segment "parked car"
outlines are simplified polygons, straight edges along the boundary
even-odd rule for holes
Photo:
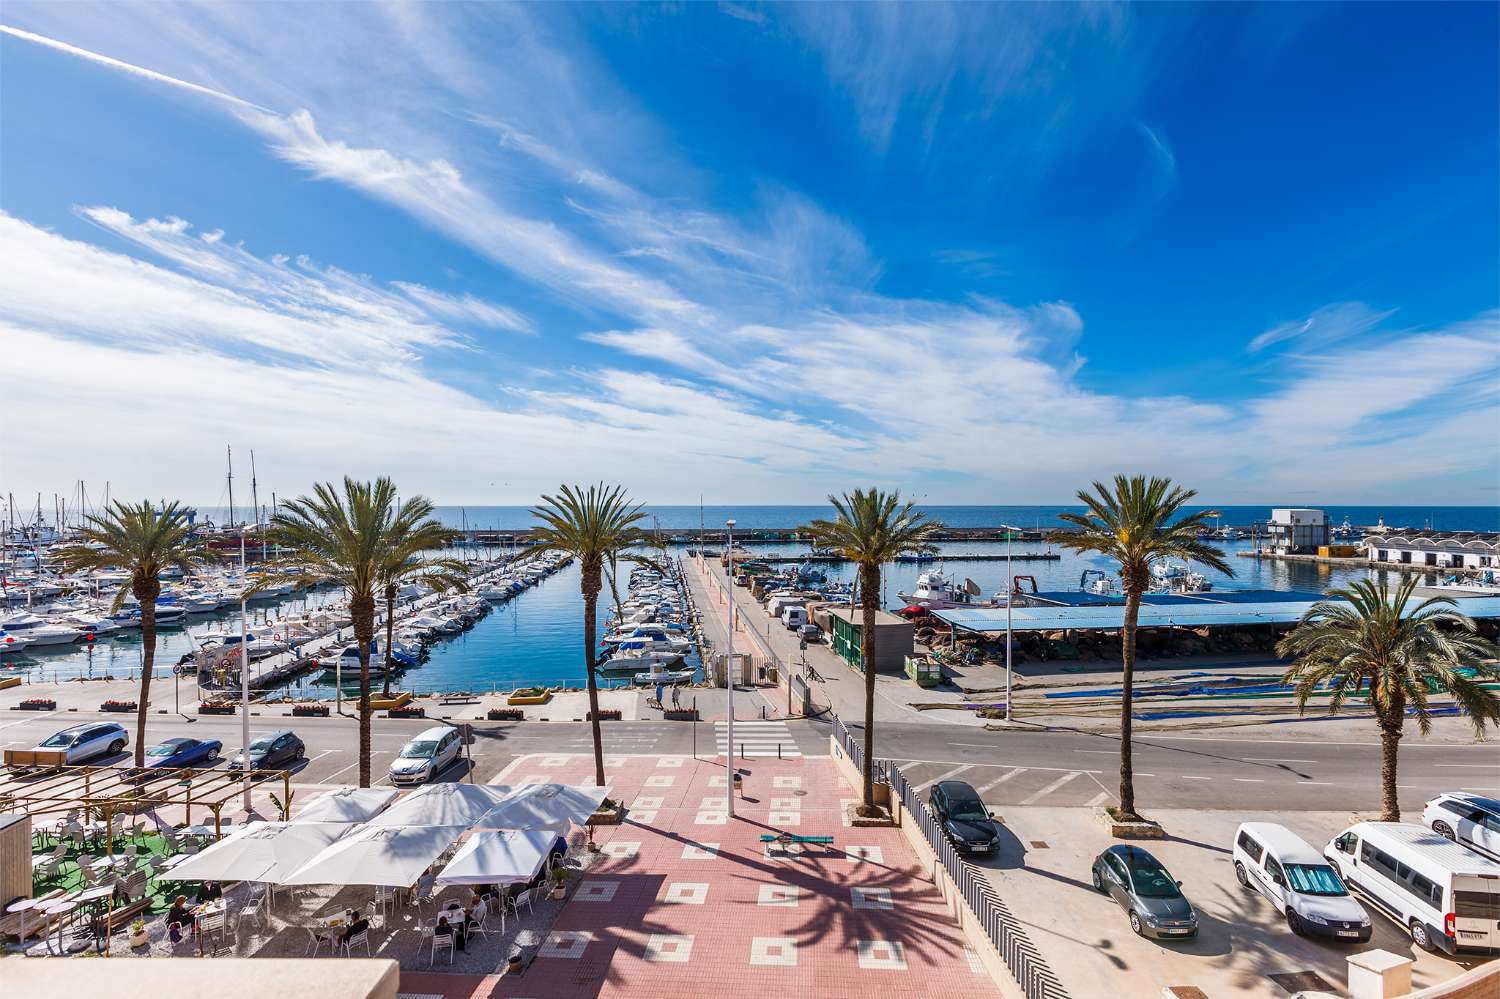
[[[1469,850],[1420,825],[1408,823],[1366,822],[1349,827],[1327,844],[1323,853],[1347,884],[1408,932],[1414,944],[1427,951],[1440,948],[1451,954],[1465,949],[1486,950],[1500,948],[1500,864]]]
[[[396,785],[423,783],[439,774],[458,759],[461,748],[460,730],[450,726],[437,726],[425,730],[406,744],[390,766],[389,773],[392,783]]]
[[[38,745],[37,750],[66,750],[66,764],[80,764],[101,756],[113,756],[124,750],[130,741],[125,728],[116,722],[83,724],[58,732]]]
[[[280,731],[259,736],[251,742],[248,749],[249,770],[289,768],[304,759],[306,754],[305,743],[292,731]],[[228,767],[232,770],[245,766],[246,752],[240,752],[229,761]]]
[[[144,769],[149,770],[153,769],[210,766],[217,762],[222,751],[222,743],[217,740],[203,740],[192,738],[180,737],[169,739],[148,749],[144,756]]]
[[[809,643],[817,643],[821,641],[823,637],[822,629],[816,624],[809,623],[801,626],[798,630],[798,634],[801,639]]]
[[[1500,801],[1480,795],[1462,792],[1446,792],[1427,802],[1422,817],[1423,823],[1437,833],[1493,860],[1500,861]]]
[[[999,847],[999,831],[991,813],[972,786],[962,781],[950,780],[935,783],[929,791],[929,804],[945,834],[957,850],[964,853],[990,853]]]
[[[1285,917],[1289,927],[1296,935],[1316,935],[1357,942],[1369,941],[1373,926],[1363,907],[1351,896],[1339,875],[1315,849],[1283,826],[1269,823],[1246,823],[1239,826],[1234,841],[1232,853],[1236,877],[1241,886],[1264,895]]]
[[[1126,911],[1132,930],[1139,935],[1157,939],[1181,939],[1197,937],[1198,923],[1196,912],[1181,891],[1181,882],[1174,880],[1161,863],[1144,849],[1130,845],[1115,845],[1098,855],[1092,865],[1092,878],[1095,889],[1111,897]]]

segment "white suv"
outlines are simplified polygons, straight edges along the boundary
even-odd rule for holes
[[[1439,834],[1491,859],[1500,861],[1500,801],[1475,794],[1460,792],[1446,792],[1427,802],[1422,817],[1422,823]]]
[[[38,745],[37,750],[53,751],[65,750],[65,763],[69,765],[79,764],[103,755],[114,755],[122,751],[128,744],[128,734],[121,724],[97,722],[81,725],[58,732]]]
[[[424,783],[442,772],[458,758],[462,743],[460,730],[450,726],[437,726],[424,731],[408,742],[390,765],[389,772],[392,783],[396,785]]]

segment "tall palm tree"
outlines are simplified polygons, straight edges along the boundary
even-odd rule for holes
[[[282,551],[251,591],[284,584],[305,585],[332,582],[349,592],[351,620],[360,660],[359,741],[360,786],[368,787],[371,780],[371,721],[369,661],[375,630],[376,592],[385,582],[402,551],[403,539],[422,531],[434,531],[420,511],[432,508],[424,497],[413,497],[398,505],[395,484],[384,476],[371,483],[344,478],[342,494],[334,483],[318,483],[311,495],[288,501],[272,518],[265,537]]]
[[[860,813],[867,816],[876,814],[873,791],[876,617],[879,607],[882,565],[923,548],[940,525],[915,510],[913,502],[901,503],[898,492],[886,493],[874,488],[828,498],[836,513],[834,519],[816,519],[801,529],[815,547],[833,548],[856,565],[862,617],[861,648],[865,686],[863,800]]]
[[[1382,821],[1400,821],[1397,787],[1398,752],[1407,711],[1414,714],[1423,736],[1431,729],[1430,693],[1446,689],[1480,735],[1488,723],[1500,724],[1500,697],[1480,685],[1485,677],[1500,679],[1500,670],[1490,663],[1500,650],[1477,634],[1473,620],[1458,612],[1452,598],[1432,597],[1410,606],[1419,578],[1413,575],[1391,592],[1386,581],[1359,580],[1347,587],[1335,589],[1308,610],[1297,627],[1277,644],[1278,654],[1294,659],[1282,682],[1295,683],[1295,695],[1301,712],[1316,689],[1327,683],[1329,714],[1336,714],[1349,696],[1368,696],[1381,736]]]
[[[546,552],[560,552],[579,559],[581,570],[580,586],[584,602],[584,636],[586,676],[596,768],[596,783],[603,787],[605,780],[596,676],[596,654],[597,601],[603,585],[603,570],[606,562],[645,560],[626,553],[633,547],[650,544],[650,536],[635,525],[645,518],[640,505],[631,503],[622,486],[607,486],[602,482],[586,488],[562,485],[558,495],[543,495],[541,504],[530,511],[542,525],[533,530],[534,546],[527,555],[533,556]]]
[[[188,574],[217,556],[201,546],[192,532],[184,509],[175,501],[158,510],[148,501],[132,504],[116,501],[100,516],[89,516],[79,531],[81,542],[55,551],[53,557],[69,572],[119,567],[131,575],[128,593],[134,596],[140,607],[143,648],[143,666],[137,716],[134,759],[136,767],[144,767],[146,721],[156,646],[156,602],[161,592],[160,574],[166,568],[177,568]],[[113,606],[118,610],[128,591],[122,586],[115,595]]]
[[[388,533],[389,541],[388,561],[380,570],[380,583],[385,605],[385,663],[383,695],[390,697],[393,672],[393,637],[396,599],[402,582],[420,582],[439,592],[468,590],[468,566],[460,560],[450,558],[420,559],[420,553],[440,549],[453,540],[458,534],[432,518],[434,506],[426,497],[417,496],[400,505]]]
[[[1076,496],[1087,509],[1085,514],[1062,513],[1058,518],[1079,530],[1053,534],[1054,543],[1074,551],[1104,555],[1118,563],[1125,604],[1122,632],[1122,673],[1119,800],[1118,817],[1126,820],[1139,819],[1135,806],[1132,759],[1132,705],[1138,617],[1141,598],[1151,585],[1151,567],[1154,562],[1174,558],[1194,560],[1232,576],[1233,572],[1218,549],[1199,541],[1199,533],[1217,513],[1209,510],[1182,515],[1182,508],[1197,492],[1174,485],[1169,478],[1116,475],[1112,489],[1096,480],[1092,493],[1080,490]]]

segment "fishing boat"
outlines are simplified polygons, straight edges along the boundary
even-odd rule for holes
[[[652,686],[657,684],[670,685],[692,682],[696,674],[696,669],[690,668],[655,668],[634,674],[634,684],[644,686]]]
[[[898,592],[897,596],[909,606],[933,609],[974,606],[981,590],[972,580],[965,579],[963,584],[948,579],[940,569],[919,573],[916,585],[910,593]]]
[[[1196,593],[1212,591],[1212,582],[1201,573],[1193,571],[1184,563],[1167,560],[1152,563],[1151,572],[1154,589],[1160,592],[1171,593]]]

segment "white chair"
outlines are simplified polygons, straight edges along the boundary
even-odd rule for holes
[[[453,962],[454,944],[453,935],[450,931],[450,934],[440,935],[433,933],[430,944],[429,965],[434,964],[436,950],[446,948],[448,952],[448,962],[451,966]]]
[[[480,904],[473,913],[473,922],[468,931],[471,939],[479,935],[488,936],[489,932],[485,925],[489,915],[488,905],[482,900]]]
[[[534,912],[534,898],[538,890],[535,887],[524,891],[513,898],[510,902],[511,911],[519,916],[520,909],[524,904],[529,912]]]
[[[311,956],[316,957],[321,946],[325,943],[329,944],[331,953],[337,945],[337,940],[332,930],[320,927],[318,928],[306,927],[309,937],[309,943],[304,952],[304,957],[311,951]]]
[[[220,910],[213,913],[199,916],[196,921],[197,936],[201,954],[205,943],[210,943],[216,933],[218,938],[218,946],[209,946],[209,955],[214,954],[219,948],[224,946],[227,930],[227,911]]]
[[[346,956],[352,957],[352,949],[358,946],[363,946],[366,951],[367,956],[372,956],[369,941],[368,930],[366,930],[354,935],[342,943],[342,949]]]

